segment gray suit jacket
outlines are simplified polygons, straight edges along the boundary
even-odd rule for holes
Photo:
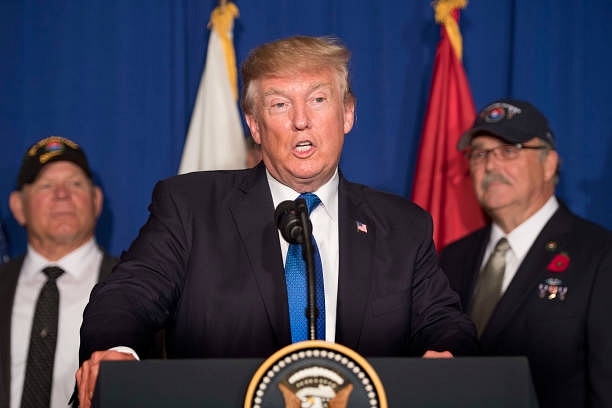
[[[530,249],[492,315],[489,323],[481,337],[481,345],[484,355],[523,355],[528,357],[535,388],[541,408],[554,407],[612,407],[612,295],[612,233],[573,214],[563,204],[545,226]],[[473,289],[489,236],[490,225],[446,247],[441,253],[440,262],[449,277],[451,286],[459,293],[467,311],[471,301]],[[560,264],[557,271],[551,270],[552,259],[569,259],[569,265]]]
[[[12,309],[16,287],[22,264],[25,256],[20,256],[0,265],[0,408],[8,408],[10,402],[11,362],[11,350],[10,346],[11,330],[11,321]],[[105,252],[100,267],[98,281],[102,280],[108,275],[118,260]]]

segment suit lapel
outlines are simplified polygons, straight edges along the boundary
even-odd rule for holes
[[[266,177],[264,165],[258,165],[256,171],[249,172],[229,202],[229,206],[235,220],[235,224],[242,242],[246,249],[251,272],[255,281],[268,315],[268,319],[280,345],[291,344],[286,286],[284,280],[284,270],[277,229],[274,222],[274,208],[272,198]]]
[[[0,406],[9,406],[10,374],[11,351],[10,342],[10,333],[11,317],[15,292],[17,283],[24,257],[22,256],[3,265],[0,269],[0,368],[0,397]]]
[[[336,341],[356,350],[358,346],[369,299],[372,277],[370,272],[379,269],[373,256],[376,241],[380,239],[377,235],[377,229],[372,217],[362,199],[358,187],[341,177],[339,187],[339,205],[338,209],[339,229],[339,272],[336,326]],[[388,259],[382,254],[377,259]],[[362,224],[358,230],[358,222]]]
[[[472,296],[479,275],[483,259],[490,234],[491,225],[487,225],[487,226],[477,231],[471,241],[470,248],[465,251],[466,254],[474,253],[478,256],[465,256],[462,260],[464,266],[459,271],[470,271],[470,273],[464,276],[461,272],[458,276],[452,277],[457,281],[461,281],[461,286],[457,290],[461,291],[460,295],[462,299],[466,299],[470,300],[464,304],[464,310],[467,314],[471,305]]]
[[[536,294],[537,287],[547,266],[555,255],[555,253],[546,249],[548,243],[552,241],[561,242],[571,224],[569,212],[565,207],[561,206],[555,213],[542,230],[529,250],[511,282],[494,311],[489,324],[483,333],[481,339],[484,343],[490,341],[500,334],[503,329],[515,315],[524,302]]]
[[[118,259],[111,256],[103,251],[103,258],[100,267],[98,275],[98,282],[102,281],[109,275],[113,268],[118,262]]]

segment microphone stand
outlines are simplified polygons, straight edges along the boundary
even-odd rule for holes
[[[296,205],[297,214],[301,221],[303,228],[303,236],[304,240],[302,244],[302,255],[306,265],[307,285],[307,302],[306,315],[308,323],[308,336],[309,340],[316,340],[317,336],[317,327],[316,322],[319,312],[316,305],[316,277],[315,272],[314,249],[312,243],[312,224],[309,218],[307,205],[303,198],[299,198],[295,201]]]

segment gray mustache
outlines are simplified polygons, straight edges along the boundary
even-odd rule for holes
[[[503,176],[499,174],[486,174],[484,178],[481,183],[481,188],[483,189],[487,189],[489,185],[493,182],[500,182],[509,185],[511,184],[509,180]]]

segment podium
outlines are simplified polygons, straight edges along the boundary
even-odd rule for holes
[[[392,358],[371,358],[367,360],[377,373],[384,387],[389,407],[497,407],[537,408],[538,404],[533,388],[528,363],[525,357],[458,357],[451,359]],[[254,359],[195,359],[191,360],[157,360],[102,362],[93,403],[96,408],[146,407],[150,408],[243,407],[246,392],[252,377],[264,360]]]

